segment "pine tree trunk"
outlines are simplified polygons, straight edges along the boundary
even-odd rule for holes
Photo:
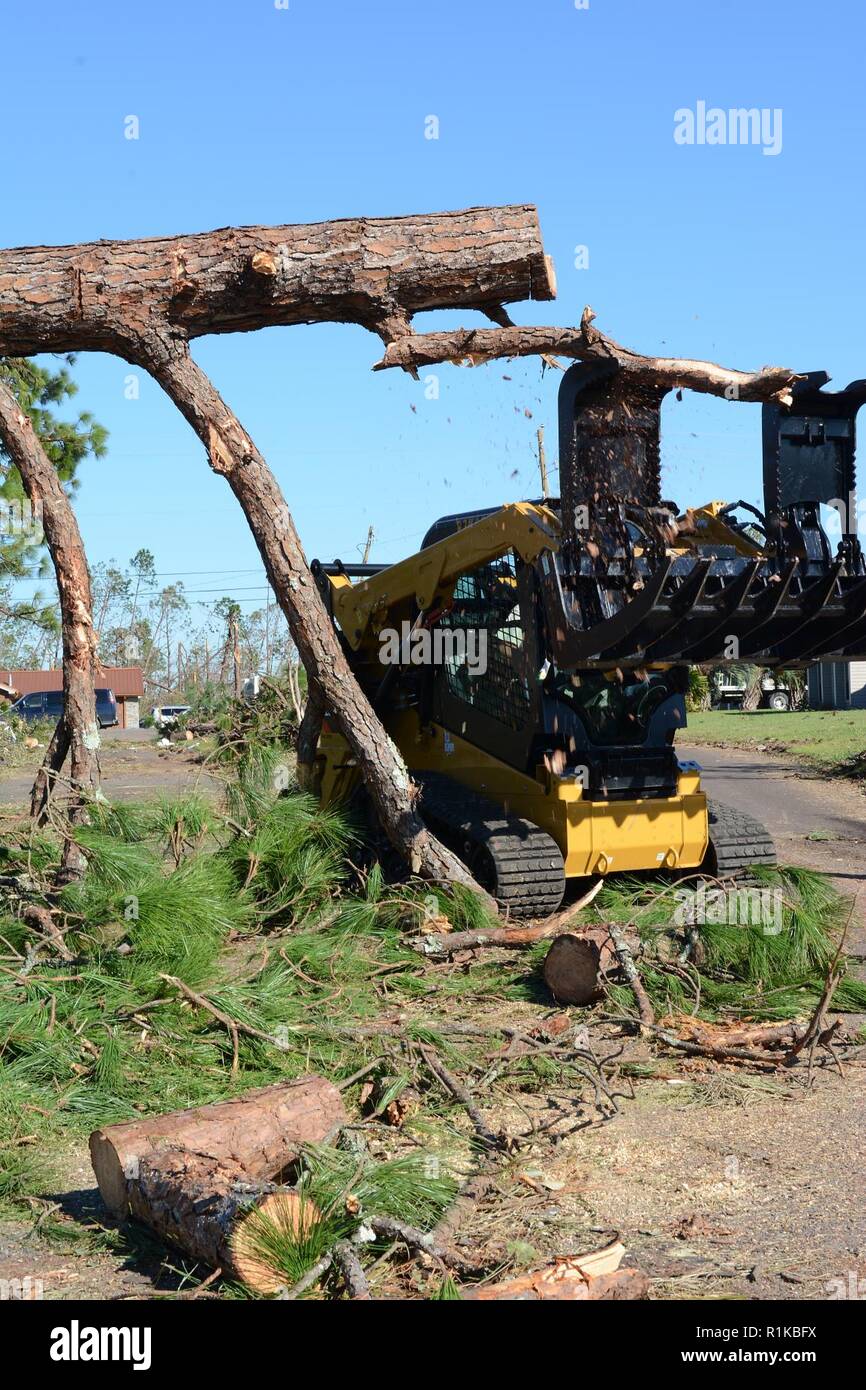
[[[96,634],[93,626],[90,578],[82,540],[73,509],[54,466],[47,457],[29,419],[6,386],[0,382],[0,433],[7,451],[17,467],[35,515],[41,506],[43,531],[55,571],[61,611],[64,710],[34,784],[30,809],[43,816],[52,787],[69,751],[71,766],[72,793],[68,805],[68,819],[73,826],[86,819],[86,801],[98,788],[98,759],[99,735],[95,705],[95,680],[98,663]],[[73,839],[65,839],[60,876],[67,879],[82,875],[84,859]]]
[[[141,346],[141,364],[150,371],[205,444],[211,468],[225,478],[240,503],[260,551],[272,589],[284,613],[303,664],[319,687],[325,708],[348,743],[384,831],[413,872],[433,881],[455,882],[480,891],[463,863],[427,830],[415,809],[412,785],[405,763],[354,678],[312,577],[290,512],[271,469],[209,380],[181,344],[169,344],[151,335]]]

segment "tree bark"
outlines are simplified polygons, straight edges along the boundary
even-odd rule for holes
[[[276,1232],[295,1238],[303,1235],[322,1218],[314,1203],[291,1190],[272,1190],[251,1180],[245,1168],[237,1162],[172,1148],[142,1160],[136,1177],[129,1182],[129,1214],[189,1256],[221,1271],[223,1277],[235,1277],[260,1294],[273,1294],[287,1281],[268,1255],[269,1238]]]
[[[456,882],[481,892],[463,863],[427,830],[415,809],[412,784],[404,762],[354,678],[308,566],[294,523],[276,479],[264,459],[205,374],[192,359],[185,345],[151,335],[139,345],[140,361],[156,379],[204,443],[212,470],[225,478],[240,503],[258,545],[271,586],[286,618],[302,661],[319,686],[325,707],[350,747],[383,829],[413,872],[433,881]]]
[[[410,335],[389,342],[383,357],[373,370],[400,367],[408,371],[443,362],[478,365],[497,358],[556,354],[586,361],[612,361],[635,382],[656,387],[683,388],[745,401],[776,401],[789,406],[792,400],[791,389],[798,376],[788,368],[766,367],[752,373],[725,368],[708,361],[645,356],[615,342],[593,326],[594,312],[586,307],[579,328],[513,326],[487,329],[466,329]]]
[[[600,996],[601,945],[597,939],[565,933],[555,938],[548,952],[543,965],[543,977],[555,1000],[562,1004],[587,1006]]]
[[[0,356],[92,349],[128,355],[128,325],[162,323],[190,339],[200,335],[323,321],[357,322],[382,331],[386,341],[409,330],[409,316],[422,310],[472,306],[497,312],[502,302],[555,297],[552,266],[544,254],[536,209],[529,204],[404,217],[350,219],[305,225],[231,228],[193,235],[122,242],[110,241],[62,247],[17,248],[0,252]]]
[[[348,1122],[340,1091],[324,1078],[312,1074],[294,1081],[250,1090],[237,1097],[210,1105],[112,1125],[93,1132],[90,1137],[91,1160],[104,1203],[117,1217],[129,1211],[135,1179],[145,1161],[156,1163],[166,1150],[181,1150],[208,1157],[220,1163],[241,1165],[248,1182],[274,1182],[285,1168],[297,1159],[302,1144],[320,1142],[336,1128]]]
[[[68,805],[68,821],[74,826],[86,819],[86,802],[98,788],[98,759],[99,735],[95,705],[95,678],[98,665],[97,639],[93,624],[90,577],[81,536],[72,506],[54,466],[47,457],[29,419],[6,386],[0,381],[0,431],[6,450],[18,469],[35,516],[41,507],[42,526],[55,572],[61,609],[64,709],[33,787],[31,810],[42,816],[54,781],[70,751],[72,792]],[[81,875],[84,865],[83,855],[71,837],[65,839],[60,876],[69,879]]]

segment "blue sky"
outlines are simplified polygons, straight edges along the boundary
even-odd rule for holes
[[[559,278],[556,303],[513,307],[516,321],[573,323],[590,302],[603,329],[639,350],[712,358],[740,368],[771,362],[831,372],[836,388],[866,373],[864,262],[864,16],[851,0],[591,0],[585,10],[568,0],[427,0],[288,0],[231,0],[134,6],[42,0],[39,6],[7,6],[3,26],[0,245],[19,245],[194,232],[220,226],[437,210],[484,203],[535,202]],[[271,463],[287,496],[309,556],[355,558],[371,523],[377,531],[373,559],[392,560],[411,550],[436,515],[536,493],[535,430],[542,423],[554,458],[556,377],[533,362],[441,371],[438,401],[403,374],[369,372],[380,344],[361,328],[327,324],[197,340],[194,351]],[[207,602],[228,591],[251,606],[261,601],[263,571],[242,515],[224,482],[210,474],[200,445],[154,384],[143,378],[138,401],[125,399],[126,363],[91,354],[77,359],[78,407],[92,410],[111,432],[108,457],[85,465],[76,506],[91,560],[127,560],[142,544],[155,552],[163,583],[182,577],[191,596]],[[758,501],[760,488],[759,408],[692,397],[665,407],[665,491],[684,505],[722,496]],[[703,100],[709,106],[781,109],[783,149],[772,157],[756,146],[677,145],[673,113]],[[469,313],[419,318],[420,326],[474,321]],[[139,117],[140,139],[123,138],[128,115]],[[425,140],[425,118],[438,116],[439,140]],[[574,267],[579,245],[589,247],[589,269]]]

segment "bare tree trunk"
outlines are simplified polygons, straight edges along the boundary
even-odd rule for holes
[[[61,609],[63,657],[64,710],[35,783],[30,808],[39,816],[43,815],[52,784],[70,751],[72,791],[67,810],[72,826],[86,819],[86,801],[98,787],[98,759],[99,737],[95,706],[95,676],[98,663],[96,635],[93,627],[91,584],[82,540],[73,510],[56,470],[47,457],[29,419],[6,386],[0,383],[0,436],[19,473],[35,514],[41,505],[43,529],[55,572]],[[72,839],[65,839],[61,873],[68,879],[83,872],[83,856]]]
[[[355,680],[311,575],[288,506],[269,467],[207,377],[190,356],[184,344],[157,343],[152,336],[141,347],[140,363],[150,371],[205,444],[211,468],[225,478],[241,505],[262,556],[269,582],[283,611],[306,670],[314,673],[326,707],[349,745],[384,830],[413,872],[435,881],[457,882],[480,891],[465,866],[426,829],[415,808],[411,780],[402,758]]]
[[[743,698],[742,709],[748,712],[753,712],[757,710],[760,704],[762,692],[763,668],[756,666],[751,671]]]
[[[51,788],[55,779],[55,775],[61,771],[70,748],[70,738],[66,720],[62,716],[57,722],[42,763],[38,769],[31,793],[30,815],[40,824],[43,822]]]

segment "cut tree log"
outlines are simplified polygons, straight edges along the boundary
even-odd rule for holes
[[[390,342],[382,359],[372,368],[377,371],[397,367],[414,373],[421,367],[447,362],[477,366],[495,359],[534,355],[560,355],[586,361],[614,362],[632,382],[657,387],[684,388],[743,401],[775,401],[790,406],[792,387],[799,377],[788,368],[766,367],[749,373],[701,360],[656,357],[640,354],[614,341],[593,326],[594,311],[587,305],[578,328],[508,326],[497,328],[464,329],[408,335]]]
[[[190,1257],[220,1271],[223,1277],[235,1277],[259,1294],[273,1294],[286,1284],[285,1275],[275,1266],[272,1254],[274,1236],[300,1237],[309,1232],[322,1218],[314,1202],[291,1189],[273,1190],[251,1181],[246,1169],[238,1163],[180,1149],[168,1148],[142,1159],[136,1179],[128,1184],[129,1214]]]
[[[96,677],[99,666],[93,621],[90,577],[81,536],[72,506],[55,467],[49,460],[31,422],[5,384],[0,381],[0,438],[19,472],[35,516],[41,511],[42,528],[55,572],[61,611],[64,707],[32,790],[31,814],[41,819],[57,776],[70,752],[72,789],[67,808],[68,822],[74,826],[86,819],[86,802],[98,790],[98,762],[99,734],[95,704]],[[59,878],[67,881],[82,875],[86,861],[72,836],[65,837]]]
[[[296,1160],[304,1143],[317,1143],[348,1121],[340,1092],[331,1082],[315,1074],[251,1091],[223,1102],[112,1125],[93,1132],[90,1137],[91,1160],[103,1200],[111,1212],[121,1218],[132,1209],[143,1164],[159,1165],[160,1154],[170,1150],[205,1156],[225,1165],[240,1165],[248,1182],[273,1182]]]
[[[343,219],[312,224],[227,228],[192,235],[50,247],[15,248],[0,252],[0,356],[87,350],[114,352],[121,356],[150,324],[162,323],[187,340],[201,335],[316,322],[356,322],[381,332],[386,342],[409,329],[409,316],[424,310],[463,307],[498,309],[502,303],[527,299],[550,300],[556,296],[552,267],[544,252],[536,208],[528,204],[399,217]]]
[[[587,1006],[599,998],[602,990],[601,975],[613,962],[607,927],[592,928],[583,934],[564,933],[554,938],[542,967],[543,978],[557,1003],[581,1006]]]

